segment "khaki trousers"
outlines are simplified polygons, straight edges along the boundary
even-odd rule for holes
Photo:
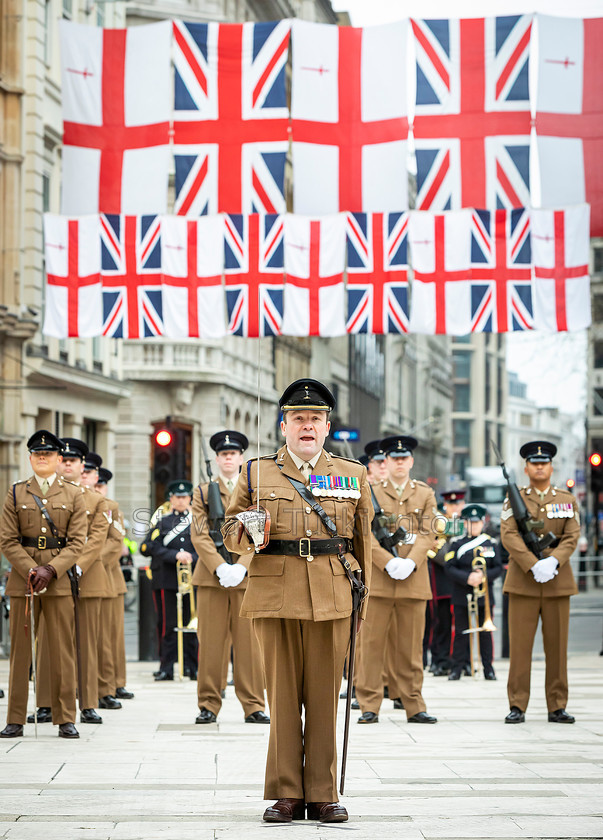
[[[80,699],[80,709],[97,708],[99,698],[98,691],[98,639],[100,628],[101,604],[102,598],[80,598],[78,602],[81,646],[82,690],[82,695]]]
[[[224,682],[225,641],[231,635],[233,652],[233,676],[235,693],[243,708],[245,717],[265,708],[264,689],[264,676],[260,649],[250,620],[239,615],[244,591],[229,588],[197,587],[197,601],[199,656],[197,682],[199,708],[205,708],[217,715],[222,705],[221,692]]]
[[[73,608],[71,596],[41,596],[34,597],[34,615],[36,629],[43,612],[45,619],[45,636],[48,642],[45,656],[48,661],[49,689],[48,705],[52,711],[53,724],[75,723],[76,708],[75,657],[72,632]],[[31,656],[30,617],[26,618],[26,598],[12,596],[10,608],[10,633],[11,639],[9,689],[7,723],[26,724]],[[23,631],[26,623],[29,631]]]
[[[343,666],[349,639],[350,618],[315,622],[310,620],[257,618],[252,621],[262,648],[271,721],[264,791],[265,799],[294,798],[303,799],[307,802],[334,802],[338,800],[336,773],[337,769],[336,728],[338,694]],[[302,705],[306,714],[302,724]]]
[[[97,641],[98,671],[98,681],[97,698],[104,697],[108,695],[115,695],[116,685],[116,678],[112,635],[113,631],[112,622],[113,602],[115,598],[102,598],[100,607],[99,631]]]
[[[532,597],[509,593],[509,609],[508,616],[510,651],[510,663],[507,688],[510,706],[516,706],[523,711],[527,710],[530,694],[531,665],[533,644],[540,616],[542,620],[542,632],[546,666],[545,673],[545,692],[548,712],[566,708],[568,696],[567,654],[570,605],[570,596],[550,597]]]
[[[425,620],[425,600],[372,597],[368,600],[367,616],[358,640],[361,652],[356,680],[356,696],[362,711],[370,711],[378,715],[383,697],[383,674],[386,667],[391,670],[397,696],[402,700],[407,718],[427,709],[421,693],[423,681],[423,659],[422,648]],[[396,622],[397,630],[395,640],[391,641],[390,630],[392,621]],[[388,653],[388,646],[391,650],[391,659]],[[390,686],[390,697],[392,697],[392,686]]]
[[[113,664],[115,671],[115,676],[116,688],[124,688],[126,685],[126,664],[125,641],[124,625],[125,617],[124,594],[120,594],[111,599],[110,636],[111,634]]]

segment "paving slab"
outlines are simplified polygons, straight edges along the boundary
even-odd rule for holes
[[[137,695],[120,710],[103,710],[102,726],[78,725],[82,737],[77,742],[58,739],[56,726],[41,724],[37,742],[29,725],[24,738],[0,742],[0,840],[244,840],[267,839],[269,831],[286,832],[288,840],[333,840],[337,833],[357,840],[457,840],[473,838],[603,838],[603,658],[582,654],[570,657],[570,711],[578,717],[575,726],[549,725],[543,693],[544,662],[535,661],[531,701],[525,725],[505,726],[507,663],[497,662],[497,682],[465,679],[455,682],[425,674],[424,693],[429,711],[440,719],[435,726],[415,726],[384,700],[378,725],[356,726],[357,712],[353,714],[344,802],[350,813],[349,823],[325,827],[306,821],[283,827],[262,824],[264,767],[269,727],[245,724],[240,706],[230,686],[216,725],[196,726],[196,685],[189,681],[154,684],[149,663],[129,662],[128,685]],[[0,660],[0,685],[7,685],[8,662]],[[0,723],[6,716],[6,698],[0,700]],[[340,735],[343,728],[343,701],[340,708]]]

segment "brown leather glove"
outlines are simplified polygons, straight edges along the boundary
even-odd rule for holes
[[[34,574],[32,581],[32,586],[34,593],[40,593],[45,591],[52,579],[56,577],[56,571],[52,565],[42,565],[33,568]]]

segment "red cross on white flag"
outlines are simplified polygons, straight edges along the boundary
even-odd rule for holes
[[[57,338],[78,337],[90,337],[100,335],[102,330],[102,304],[100,228],[98,215],[76,219],[49,214],[44,215],[45,261],[47,279],[43,333]]]
[[[531,210],[533,275],[534,319],[534,328],[551,331],[568,331],[586,329],[591,324],[591,305],[589,275],[589,205],[581,205],[560,210]]]
[[[122,30],[102,29],[61,20],[62,72],[62,108],[64,125],[62,210],[64,214],[81,215],[100,212],[113,214],[160,213],[166,211],[169,161],[169,125],[171,106],[170,67],[171,25],[169,21]]]
[[[343,210],[358,212],[406,210],[407,204],[406,143],[408,132],[406,97],[406,61],[407,21],[360,29],[319,24],[295,20],[292,26],[293,65],[292,70],[292,128],[295,213],[328,214]]]

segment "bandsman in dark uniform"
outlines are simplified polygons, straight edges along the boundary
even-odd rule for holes
[[[190,564],[193,571],[197,560],[197,554],[191,539],[191,529],[192,517],[191,508],[192,482],[180,479],[169,484],[168,490],[171,512],[161,517],[145,543],[152,559],[151,564],[153,593],[157,614],[160,643],[160,666],[154,681],[173,680],[173,669],[178,657],[177,618],[177,597],[178,587],[177,562]],[[183,633],[184,672],[194,681],[197,677],[197,639],[194,633]],[[191,619],[191,608],[190,599],[185,597],[183,601],[183,623],[186,628]]]
[[[7,723],[0,736],[7,738],[22,736],[26,720],[31,650],[31,620],[28,616],[27,592],[30,575],[33,592],[35,627],[39,627],[41,613],[45,616],[50,678],[50,705],[53,722],[59,725],[59,737],[79,738],[75,725],[76,703],[75,654],[73,643],[73,603],[67,571],[77,565],[86,540],[87,520],[86,509],[80,489],[57,476],[63,445],[59,439],[45,429],[32,434],[27,443],[33,474],[29,479],[14,484],[7,493],[0,522],[0,548],[11,565],[6,592],[11,598],[10,621],[11,644]]]
[[[250,462],[244,467],[227,511],[226,546],[231,552],[251,557],[248,586],[242,603],[242,615],[252,619],[263,654],[271,719],[264,796],[278,801],[264,812],[265,822],[287,822],[306,818],[326,823],[346,821],[347,811],[338,801],[336,777],[336,722],[339,687],[349,638],[352,607],[351,586],[339,553],[356,570],[361,570],[370,589],[371,530],[372,510],[365,468],[356,461],[331,455],[323,447],[330,428],[329,415],[336,403],[328,387],[313,379],[300,379],[286,388],[278,404],[284,416],[280,426],[286,442],[277,453],[258,459]],[[270,515],[269,542],[257,553],[246,529],[239,532],[239,521],[233,518],[258,502]],[[337,536],[333,536],[308,501],[316,498],[336,528]]]
[[[210,440],[219,472],[218,482],[222,507],[222,520],[220,524],[211,521],[217,512],[209,510],[208,483],[194,489],[192,540],[199,557],[192,583],[197,587],[199,657],[198,682],[198,699],[199,713],[195,722],[202,724],[215,722],[221,708],[225,647],[230,654],[231,641],[233,652],[233,677],[235,693],[243,708],[246,723],[270,724],[270,718],[265,714],[264,677],[260,648],[250,620],[240,615],[242,601],[248,584],[247,573],[251,556],[230,555],[223,546],[220,526],[239,476],[243,459],[243,452],[248,448],[248,437],[236,431],[227,430],[215,433]]]
[[[356,685],[356,695],[362,714],[358,721],[363,724],[378,723],[378,716],[383,696],[383,674],[391,621],[396,619],[397,629],[394,662],[394,678],[397,684],[396,691],[401,700],[409,723],[434,723],[438,720],[427,713],[421,691],[423,680],[423,643],[426,604],[431,596],[427,564],[427,552],[435,545],[434,519],[437,514],[436,501],[432,490],[427,484],[409,477],[414,461],[412,452],[419,443],[413,436],[395,435],[382,440],[390,480],[372,488],[380,506],[390,519],[392,534],[401,525],[407,530],[407,540],[398,544],[395,555],[383,548],[373,536],[373,577],[366,624],[360,637],[360,654]]]
[[[450,580],[445,571],[446,557],[450,549],[450,540],[460,536],[464,528],[459,515],[464,505],[465,490],[455,489],[442,493],[442,509],[447,522],[442,522],[444,529],[438,537],[435,548],[428,553],[428,564],[432,598],[428,603],[426,613],[426,625],[424,641],[424,665],[427,649],[431,652],[430,671],[436,676],[446,676],[450,672],[452,656],[452,605]]]
[[[99,697],[113,696],[119,701],[133,698],[134,694],[126,689],[126,666],[124,620],[124,597],[127,589],[120,562],[123,550],[123,540],[125,536],[124,518],[117,502],[108,497],[108,482],[114,477],[111,471],[101,466],[99,469],[96,490],[104,497],[108,507],[110,523],[106,542],[101,555],[111,587],[111,596],[102,600],[99,642]]]
[[[474,594],[474,587],[479,587],[487,581],[491,613],[494,606],[493,583],[502,573],[502,565],[498,544],[487,534],[483,532],[487,510],[483,505],[473,504],[462,509],[461,518],[467,522],[467,534],[449,543],[450,549],[446,557],[445,571],[451,582],[452,599],[454,610],[455,633],[451,672],[448,677],[449,680],[459,680],[462,674],[465,664],[469,659],[469,646],[474,642],[463,632],[469,628],[468,600],[466,596]],[[483,673],[485,680],[496,680],[493,664],[493,639],[492,632],[483,631],[478,634]],[[485,614],[485,594],[478,598],[477,607],[479,628],[484,624]],[[485,574],[474,567],[474,561],[478,557],[485,562]]]
[[[529,699],[532,649],[539,618],[541,619],[546,666],[545,689],[549,722],[574,724],[575,718],[566,712],[568,695],[567,654],[570,596],[578,592],[569,559],[576,548],[580,533],[579,505],[573,494],[550,485],[557,446],[547,441],[534,441],[521,446],[520,455],[526,459],[525,471],[530,483],[520,491],[529,513],[538,526],[533,529],[538,536],[552,531],[559,540],[555,546],[544,550],[540,560],[527,548],[519,532],[508,499],[504,503],[501,515],[501,539],[509,554],[509,564],[503,591],[509,595],[509,617],[510,663],[508,682],[510,712],[504,720],[508,723],[523,723]]]

